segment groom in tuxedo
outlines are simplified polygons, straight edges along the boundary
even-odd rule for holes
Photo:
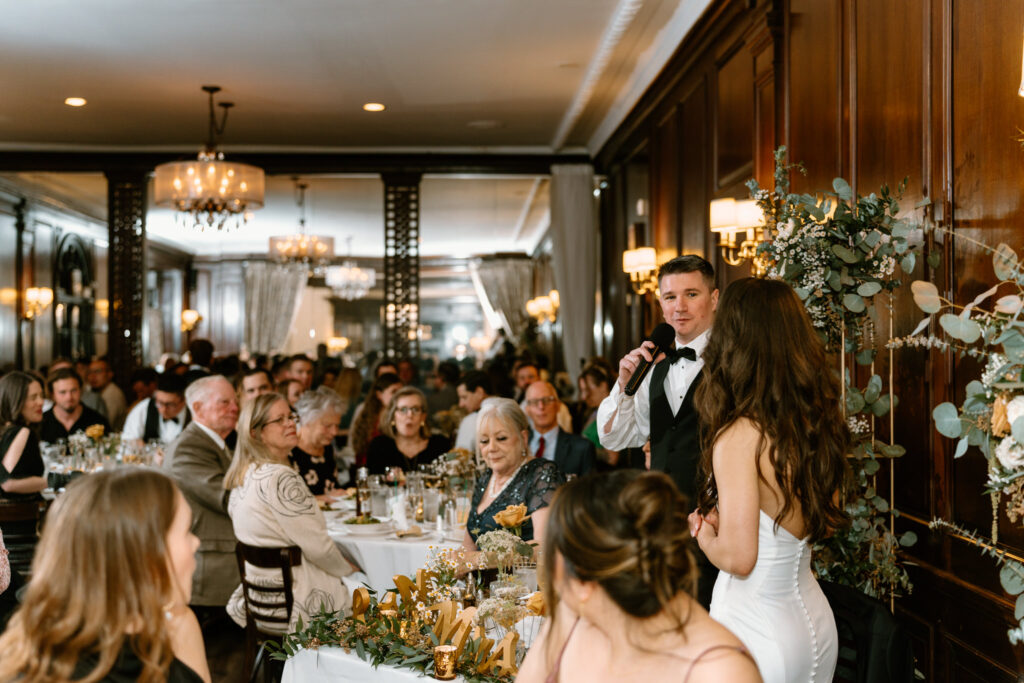
[[[693,505],[697,499],[700,452],[700,430],[693,404],[695,391],[700,381],[703,364],[701,354],[706,346],[719,296],[713,266],[697,255],[684,255],[662,264],[658,273],[659,301],[665,321],[675,329],[675,347],[669,357],[661,353],[653,358],[656,348],[652,342],[645,342],[620,360],[618,381],[599,407],[597,419],[600,444],[610,450],[639,447],[650,441],[650,469],[666,472]],[[717,571],[695,547],[700,571],[697,599],[708,608]],[[641,359],[656,362],[633,397],[625,396],[623,391]]]

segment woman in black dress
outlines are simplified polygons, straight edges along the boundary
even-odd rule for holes
[[[192,514],[188,504],[171,479],[153,469],[131,467],[101,471],[74,481],[52,507],[34,560],[34,574],[21,605],[0,640],[0,681],[134,681],[182,683],[209,683],[210,677],[199,622],[189,606],[198,540],[191,532]]]
[[[303,479],[313,495],[322,500],[330,495],[338,485],[338,471],[332,446],[344,408],[344,403],[333,389],[322,386],[315,390],[304,392],[294,406],[299,418],[298,433],[298,443],[292,451],[290,458],[293,467]]]
[[[501,398],[490,398],[482,403],[477,424],[477,448],[489,469],[477,480],[463,544],[467,550],[477,551],[476,540],[481,534],[502,528],[492,517],[510,505],[525,505],[530,518],[522,525],[522,538],[540,543],[550,503],[556,490],[566,479],[553,462],[529,454],[529,424],[525,414],[514,400]]]
[[[28,425],[37,425],[42,419],[44,398],[42,384],[37,378],[27,373],[15,371],[0,377],[0,498],[17,502],[41,499],[40,492],[47,487],[45,468],[40,452],[39,438]]]
[[[382,434],[369,443],[367,462],[370,474],[385,474],[387,467],[398,467],[405,471],[417,471],[420,466],[430,463],[450,449],[450,439],[441,435],[431,435],[426,426],[427,416],[427,403],[424,394],[414,387],[404,387],[395,393],[388,406],[382,425]]]

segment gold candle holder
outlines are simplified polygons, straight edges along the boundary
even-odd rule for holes
[[[380,612],[381,617],[389,619],[389,630],[395,633],[399,627],[398,620],[399,614],[397,610],[393,609],[382,609]]]
[[[401,619],[399,626],[399,636],[403,641],[410,636],[416,629],[416,625],[415,621],[407,619]]]
[[[456,676],[456,647],[453,645],[440,645],[435,647],[433,651],[434,657],[434,678],[438,680],[453,680]]]

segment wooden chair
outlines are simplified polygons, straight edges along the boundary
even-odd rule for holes
[[[0,502],[0,530],[3,534],[4,544],[8,551],[11,568],[28,578],[42,520],[48,507],[48,501],[38,501],[16,502],[10,501]]]
[[[246,621],[246,669],[250,671],[250,682],[255,680],[265,649],[266,640],[280,641],[280,635],[265,632],[260,629],[257,620],[265,624],[280,624],[282,629],[286,631],[290,622],[293,605],[293,582],[292,567],[301,565],[301,550],[298,546],[278,547],[257,547],[238,542],[235,547],[245,607]],[[283,584],[270,586],[250,581],[246,574],[246,564],[265,569],[278,569],[281,573]]]

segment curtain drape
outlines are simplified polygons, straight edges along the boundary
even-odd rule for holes
[[[283,266],[260,261],[249,261],[245,271],[246,295],[246,312],[245,339],[250,354],[269,353],[283,349],[295,320],[308,277],[305,267]]]
[[[533,272],[533,262],[526,256],[509,255],[484,258],[472,265],[481,285],[489,305],[500,320],[501,327],[505,329],[509,339],[518,339],[528,326],[529,318],[525,308],[526,301],[532,297]]]
[[[552,166],[551,199],[552,266],[560,300],[559,316],[561,323],[565,364],[574,385],[579,374],[581,360],[589,359],[594,353],[594,329],[597,287],[596,248],[597,233],[594,205],[594,172],[590,164],[557,164]]]

